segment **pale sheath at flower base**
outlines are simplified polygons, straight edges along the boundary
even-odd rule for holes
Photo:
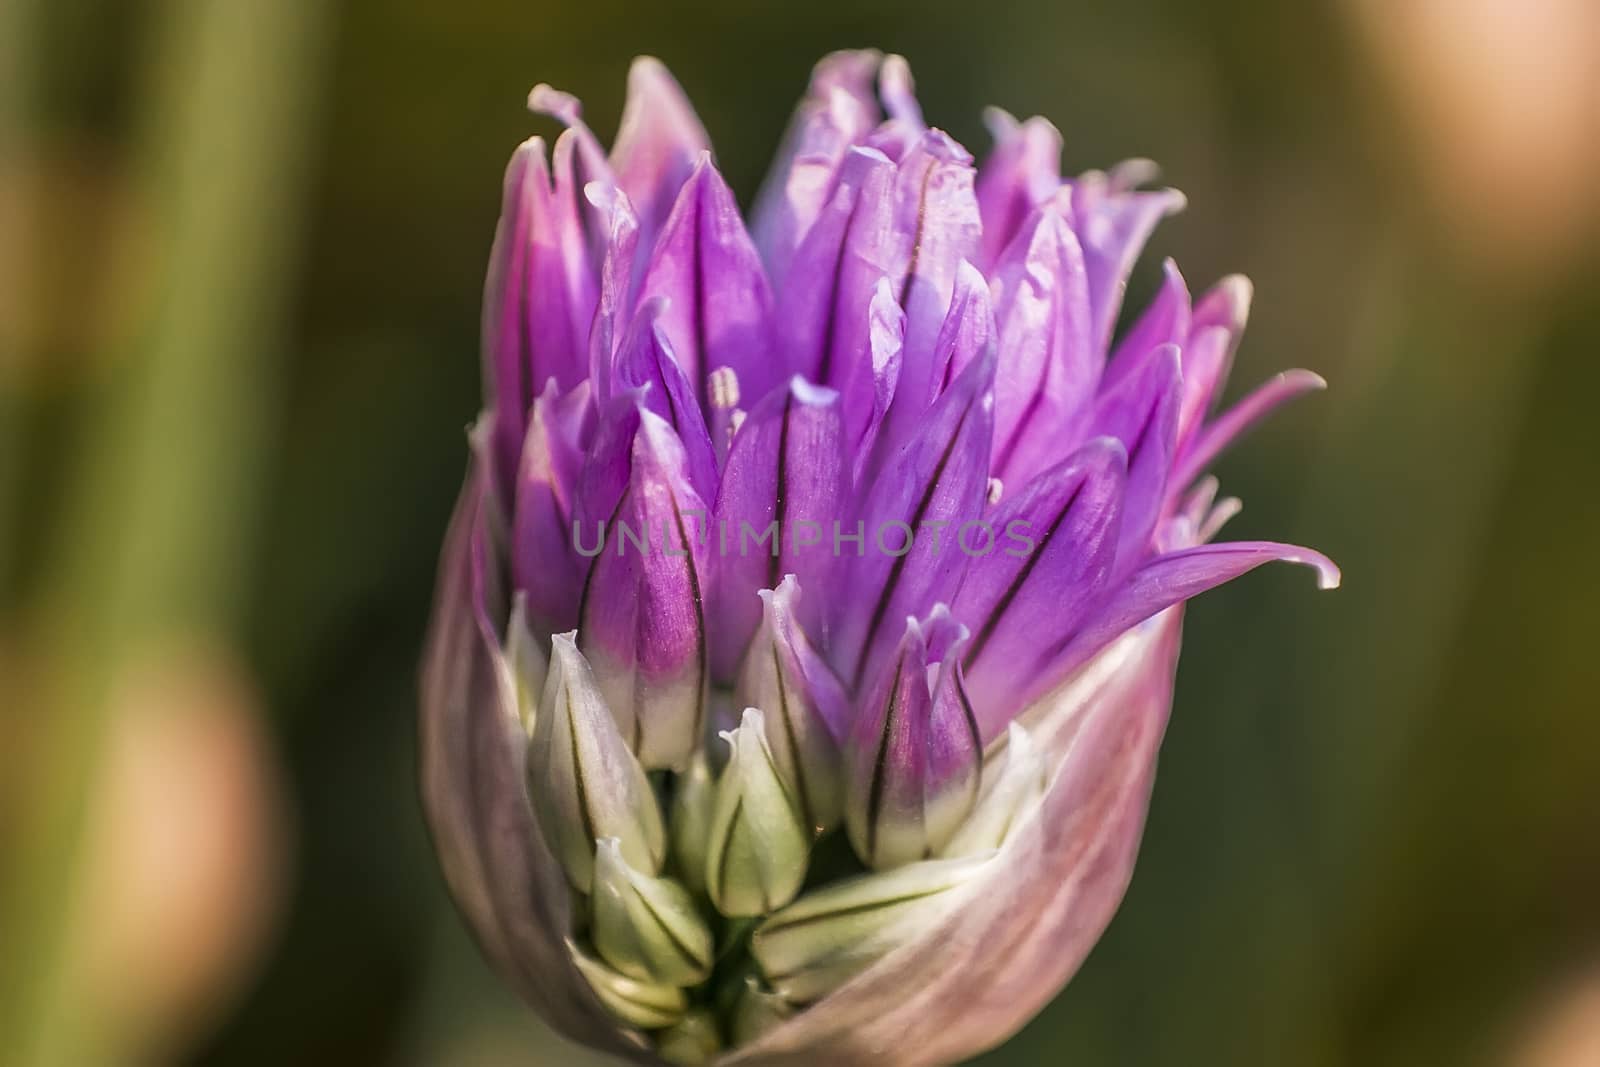
[[[1063,179],[1055,128],[991,111],[994,147],[983,165],[923,118],[902,59],[849,51],[820,62],[747,228],[684,94],[657,61],[636,62],[616,143],[606,154],[567,95],[541,85],[529,104],[567,126],[551,148],[535,137],[512,157],[490,269],[483,327],[486,405],[444,554],[422,681],[422,795],[445,875],[483,950],[530,1004],[567,1037],[639,1062],[934,1064],[955,1061],[1005,1041],[1066,984],[1112,916],[1130,877],[1172,692],[1183,601],[1271,560],[1305,563],[1331,588],[1339,572],[1319,553],[1278,543],[1213,541],[1235,509],[1204,470],[1225,446],[1279,403],[1323,383],[1291,370],[1213,416],[1249,308],[1249,283],[1230,277],[1194,299],[1173,263],[1151,303],[1119,327],[1126,279],[1155,224],[1184,204],[1174,190],[1144,190],[1145,163]]]

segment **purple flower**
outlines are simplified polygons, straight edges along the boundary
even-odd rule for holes
[[[1184,600],[1274,559],[1308,564],[1332,588],[1339,571],[1315,551],[1269,542],[1213,542],[1236,507],[1203,472],[1221,450],[1278,404],[1323,382],[1292,370],[1213,416],[1249,308],[1249,283],[1230,277],[1194,300],[1173,263],[1152,302],[1118,330],[1128,273],[1157,221],[1184,205],[1174,190],[1143,191],[1147,163],[1063,179],[1054,127],[990,112],[995,145],[984,164],[924,121],[903,59],[846,51],[820,62],[747,227],[683,93],[656,60],[637,61],[616,145],[604,153],[571,97],[541,85],[529,105],[567,126],[551,149],[534,137],[512,156],[488,279],[484,321],[485,408],[445,549],[422,680],[421,775],[426,811],[448,883],[486,954],[536,1009],[570,1038],[644,1062],[800,1063],[949,1062],[1001,1043],[1062,988],[1111,918],[1130,876],[1172,690]]]

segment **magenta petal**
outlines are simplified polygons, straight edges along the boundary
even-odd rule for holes
[[[1017,664],[1043,642],[1074,633],[1089,610],[1101,600],[1115,558],[1128,456],[1116,438],[1098,438],[1003,502],[986,517],[1000,535],[1000,550],[969,569],[953,605],[954,616],[973,629],[973,638],[964,655],[967,685],[986,741],[998,736],[1022,705],[1016,699],[1027,683]]]
[[[498,635],[484,608],[489,599],[502,599],[484,541],[482,505],[486,495],[481,471],[470,471],[457,505],[441,558],[434,610],[424,653],[420,684],[419,765],[423,811],[450,890],[484,954],[523,998],[566,1037],[625,1056],[636,1053],[578,975],[563,942],[571,922],[569,896],[561,870],[534,824],[526,794],[524,764],[527,744],[508,667],[501,652]]]
[[[1094,316],[1093,337],[1097,351],[1106,353],[1116,323],[1128,277],[1143,247],[1161,218],[1182,209],[1186,201],[1182,194],[1172,189],[1148,192],[1119,191],[1111,187],[1105,174],[1088,174],[1070,183],[1073,225],[1083,245],[1089,276],[1089,287]]]
[[[592,431],[592,412],[587,381],[562,397],[552,381],[534,404],[517,476],[512,519],[511,566],[515,587],[525,592],[530,623],[535,632],[543,635],[572,628],[576,623],[577,609],[586,567],[573,548],[571,522],[576,513],[576,493],[583,464],[584,446]]]
[[[1092,345],[1088,286],[1083,250],[1062,215],[1051,205],[1037,212],[999,262],[992,283],[1000,360],[996,377],[996,430],[993,472],[1004,482],[1020,483],[1064,457],[1076,435],[1071,431],[1079,414],[1094,397],[1103,361]]]
[[[1191,302],[1188,288],[1175,262],[1169,258],[1163,262],[1163,282],[1155,296],[1116,346],[1105,376],[1106,386],[1119,380],[1128,370],[1138,367],[1151,349],[1167,343],[1184,349],[1184,372],[1187,379],[1189,368],[1188,341],[1191,335]]]
[[[1061,183],[1060,168],[1061,134],[1049,121],[1036,116],[1022,122],[998,107],[985,110],[984,120],[996,144],[977,172],[976,189],[983,229],[977,265],[986,272],[991,270],[1034,211],[1053,197]]]
[[[1089,433],[1119,438],[1128,452],[1128,469],[1118,554],[1117,572],[1124,573],[1144,557],[1164,505],[1170,467],[1176,445],[1177,419],[1181,393],[1180,352],[1170,344],[1151,350],[1141,361],[1141,366],[1098,399]]]
[[[831,567],[831,529],[845,508],[849,477],[839,394],[810,385],[797,377],[784,389],[770,395],[750,413],[734,438],[716,502],[712,556],[711,613],[716,623],[711,651],[713,678],[729,682],[761,617],[760,590],[776,588],[782,575],[794,574],[809,594],[804,604],[808,611],[818,609],[825,578]]]
[[[905,283],[900,300],[908,316],[906,354],[908,368],[932,360],[933,345],[948,310],[961,262],[975,259],[981,230],[971,157],[960,145],[939,130],[929,130],[899,165],[896,173],[894,231],[907,250]],[[911,380],[921,379],[921,372],[911,373]]]
[[[710,149],[709,138],[680,86],[659,59],[646,56],[635,59],[628,73],[626,101],[609,161],[617,183],[631,200],[641,221],[642,247],[648,251],[699,157]]]
[[[642,404],[670,425],[684,448],[691,483],[703,499],[713,499],[716,490],[717,470],[711,438],[692,386],[675,359],[669,342],[659,322],[661,301],[651,300],[640,308],[616,355],[615,374],[621,390],[641,390]]]
[[[702,408],[706,406],[705,377],[718,367],[731,367],[738,376],[741,394],[753,403],[785,377],[775,355],[771,335],[772,299],[762,265],[740,217],[734,197],[707,154],[702,154],[680,193],[654,247],[639,288],[640,302],[660,297],[665,301],[659,320],[686,375],[699,389]]]
[[[832,195],[847,151],[865,137],[879,121],[880,113],[873,85],[881,56],[871,49],[834,52],[816,64],[806,96],[801,101],[774,164],[757,198],[750,229],[775,287],[781,288],[789,274],[794,255]]]
[[[682,768],[700,739],[706,684],[706,630],[703,597],[707,568],[704,522],[706,507],[689,482],[685,452],[669,426],[652,412],[642,410],[633,444],[630,481],[608,530],[604,548],[594,558],[583,594],[579,631],[580,646],[619,725],[632,725],[631,748],[647,768]]]
[[[854,692],[895,649],[906,616],[920,616],[953,594],[969,556],[961,536],[975,553],[983,545],[984,531],[965,528],[980,519],[986,497],[989,447],[993,432],[993,352],[973,363],[928,412],[920,432],[891,457],[864,496],[854,530],[843,531],[860,539],[851,543],[835,538],[835,554],[845,557],[836,562],[843,584],[836,587],[830,647],[841,675]]]
[[[1281,405],[1301,395],[1326,388],[1326,381],[1315,373],[1304,370],[1292,370],[1274,376],[1210,424],[1199,430],[1176,464],[1171,484],[1176,488],[1186,487],[1219,455],[1235,440],[1254,426]]]

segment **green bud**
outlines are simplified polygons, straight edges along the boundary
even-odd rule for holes
[[[828,994],[935,921],[954,903],[948,891],[962,884],[987,863],[989,856],[949,860],[924,860],[887,871],[856,877],[810,893],[767,919],[753,934],[750,950],[774,991],[792,1004],[808,1004]]]
[[[762,711],[748,707],[736,732],[722,734],[732,748],[731,756],[717,784],[706,865],[707,890],[721,913],[733,917],[763,915],[791,901],[804,883],[812,832],[781,778],[766,736]]]
[[[549,661],[526,623],[526,595],[520,591],[515,594],[505,641],[506,652],[515,687],[519,714],[525,731],[532,737],[537,708],[547,677]]]
[[[659,871],[665,855],[665,832],[656,798],[644,771],[622,737],[571,634],[554,636],[551,662],[529,750],[527,771],[529,791],[535,816],[552,851],[561,862],[571,884],[582,893],[590,892],[593,880],[596,839],[616,838],[629,865],[652,875]]]
[[[688,1007],[687,997],[683,990],[674,986],[637,980],[622,974],[584,952],[569,941],[568,946],[576,966],[607,1010],[624,1024],[647,1030],[662,1029],[673,1025],[682,1019]]]
[[[716,786],[706,753],[698,748],[686,769],[677,775],[671,806],[669,831],[671,851],[679,878],[693,891],[704,894],[706,888],[705,877]]]
[[[731,1026],[731,1036],[736,1047],[754,1040],[796,1014],[799,1009],[777,994],[765,988],[753,977],[746,977],[744,987],[735,1006]]]
[[[662,1032],[657,1039],[656,1049],[661,1058],[670,1063],[692,1067],[710,1062],[723,1048],[715,1018],[705,1009],[693,1009],[686,1014],[682,1020]]]
[[[714,958],[714,939],[687,890],[673,880],[641,874],[628,863],[616,838],[605,838],[597,843],[592,909],[592,936],[598,953],[608,964],[629,977],[681,986],[694,985],[708,977]]]
[[[1024,728],[1013,721],[1009,727],[1005,743],[989,754],[983,770],[984,788],[972,813],[940,851],[942,857],[959,857],[988,852],[1000,848],[1017,825],[1040,804],[1048,785],[1049,771],[1043,755],[1032,742]]]

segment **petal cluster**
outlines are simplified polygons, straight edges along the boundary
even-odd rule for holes
[[[1195,299],[1172,262],[1148,307],[1125,314],[1127,279],[1155,224],[1185,204],[1140,161],[1070,178],[1059,171],[1060,135],[1044,120],[988,114],[994,145],[983,163],[924,119],[901,58],[846,51],[820,62],[747,224],[683,93],[656,60],[636,62],[616,143],[606,152],[568,94],[540,85],[529,105],[566,126],[551,148],[535,137],[513,154],[489,271],[483,324],[485,408],[445,558],[423,684],[423,796],[450,884],[486,950],[535,1006],[572,1037],[640,1059],[861,1062],[934,1016],[946,1023],[902,1059],[941,1063],[1001,1042],[1062,986],[1111,916],[1128,877],[1170,692],[1183,600],[1274,559],[1308,564],[1331,587],[1339,572],[1315,551],[1267,542],[1213,542],[1238,502],[1219,498],[1205,467],[1266,412],[1322,380],[1293,370],[1214,414],[1249,309],[1249,283],[1229,277]]]

